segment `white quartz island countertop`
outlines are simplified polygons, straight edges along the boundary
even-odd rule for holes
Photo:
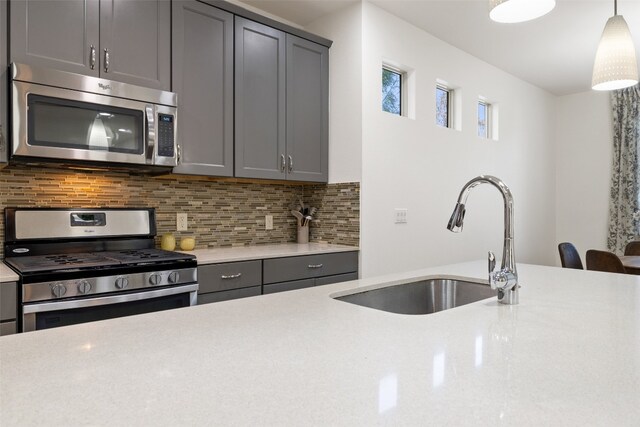
[[[292,425],[474,425],[612,425],[640,425],[640,277],[518,264],[521,302],[516,306],[499,305],[494,298],[429,315],[398,315],[334,300],[331,295],[388,282],[440,274],[485,278],[485,261],[427,269],[413,272],[54,329],[0,338],[0,426],[21,425],[168,425]]]

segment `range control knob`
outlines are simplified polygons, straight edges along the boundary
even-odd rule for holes
[[[77,289],[80,294],[86,294],[91,291],[92,287],[91,283],[86,280],[82,280],[77,283]]]
[[[115,287],[118,289],[123,289],[127,287],[129,283],[129,282],[127,277],[117,277],[115,281]]]
[[[50,285],[53,296],[60,298],[61,297],[65,295],[67,291],[67,289],[65,285],[61,283],[55,283]]]
[[[173,284],[178,282],[180,278],[179,273],[174,271],[169,274],[168,279],[169,283],[173,283]]]
[[[156,285],[160,284],[162,280],[161,275],[157,273],[154,273],[150,275],[149,279],[149,283],[152,285]]]

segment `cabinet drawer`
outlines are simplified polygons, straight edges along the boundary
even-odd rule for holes
[[[355,273],[350,273],[330,276],[317,278],[315,285],[318,286],[325,285],[342,282],[354,280],[358,280],[358,272],[353,272]]]
[[[16,321],[8,321],[10,322],[6,322],[0,323],[0,336],[2,336],[14,334],[17,332],[17,328]]]
[[[262,260],[217,264],[199,266],[198,269],[199,294],[258,286],[262,284]]]
[[[303,279],[305,280],[300,280],[281,283],[276,283],[272,284],[264,285],[263,290],[263,294],[268,294],[287,291],[306,288],[313,287],[315,284],[315,279]]]
[[[11,283],[0,283],[0,321],[11,320],[16,319],[17,297],[17,284],[13,282]]]
[[[255,286],[251,287],[226,291],[207,293],[198,295],[198,305],[217,302],[230,300],[248,297],[261,295],[261,286]]]
[[[357,271],[358,267],[358,251],[350,252],[333,253],[272,259],[268,259],[264,260],[264,284],[289,281],[348,273]]]

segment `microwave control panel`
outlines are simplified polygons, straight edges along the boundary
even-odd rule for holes
[[[158,155],[165,157],[174,157],[174,116],[169,114],[158,114],[157,137]]]

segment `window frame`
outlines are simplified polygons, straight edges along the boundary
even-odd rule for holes
[[[393,115],[401,117],[406,116],[406,104],[405,106],[406,98],[406,72],[396,67],[390,65],[386,63],[383,63],[381,69],[382,72],[387,71],[399,75],[399,112],[395,113],[384,110],[381,101],[381,107],[382,111]]]
[[[477,129],[477,133],[478,137],[483,138],[488,140],[492,138],[492,130],[491,103],[484,99],[479,99],[476,106],[485,105],[485,134],[480,136],[479,130],[480,132],[479,119],[480,121],[479,112],[479,108],[476,110],[478,123]]]
[[[446,114],[447,120],[446,126],[442,126],[441,124],[436,121],[436,125],[442,127],[449,129],[453,128],[452,112],[453,110],[452,106],[453,100],[453,89],[437,82],[436,87],[436,99],[438,90],[442,91],[446,93],[446,106],[447,110]],[[436,106],[436,118],[437,120],[437,104]]]

